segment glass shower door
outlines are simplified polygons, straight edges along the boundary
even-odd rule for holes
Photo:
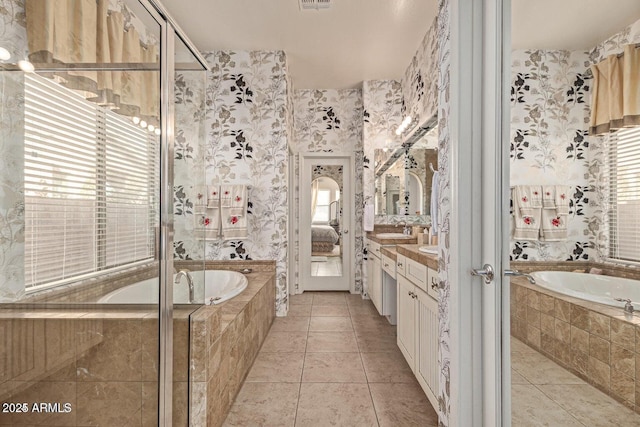
[[[163,425],[171,422],[172,396],[185,410],[174,416],[174,425],[188,425],[187,384],[188,358],[178,365],[171,352],[174,342],[188,350],[188,321],[176,330],[182,334],[172,341],[174,284],[171,230],[173,222],[173,191],[160,192],[173,182],[173,111],[173,59],[174,33],[161,8],[145,0],[117,2],[89,0],[55,3],[28,0],[24,2],[2,2],[0,13],[0,398],[0,425]],[[176,318],[186,318],[200,306],[190,303],[187,283],[175,285]],[[185,377],[183,384],[171,386],[173,364]],[[203,75],[203,66],[193,60],[192,71]]]

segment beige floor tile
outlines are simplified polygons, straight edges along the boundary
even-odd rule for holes
[[[512,386],[512,426],[517,427],[559,426],[566,427],[582,427],[583,425],[555,402],[542,393],[536,386],[516,384]]]
[[[532,384],[587,384],[582,380],[539,353],[535,352],[533,353],[514,353],[512,357],[512,368],[516,371]]]
[[[348,304],[349,313],[353,316],[380,316],[376,309],[374,305],[369,301],[366,302],[361,304],[353,303]]]
[[[290,295],[289,298],[290,305],[299,305],[297,304],[311,305],[313,302],[314,294],[312,293],[301,293],[303,294]]]
[[[361,359],[359,353],[306,353],[302,378],[302,382],[323,382],[327,383],[331,382],[356,383],[366,383],[366,378]]]
[[[336,426],[351,427],[368,427],[378,426],[371,396],[367,384],[326,384],[302,383],[296,419],[296,427]]]
[[[348,306],[357,305],[371,304],[369,300],[363,299],[361,294],[350,294],[350,293],[346,295],[346,299]]]
[[[530,384],[530,382],[528,381],[521,375],[513,369],[511,371],[511,383],[514,384]]]
[[[372,331],[366,331],[362,332],[356,332],[356,337],[360,352],[400,352],[399,348],[397,345],[397,336],[394,334],[385,334],[379,335]]]
[[[304,316],[309,317],[311,314],[312,305],[310,304],[291,304],[288,311],[287,316],[294,316],[292,317]]]
[[[291,383],[245,383],[239,393],[225,421],[224,426],[238,426],[242,427],[251,426],[293,426],[295,422],[296,409],[299,392],[299,384]]]
[[[361,353],[362,359],[368,382],[372,383],[376,382],[381,383],[412,383],[417,381],[411,369],[400,352],[393,352],[382,353]]]
[[[640,415],[611,398],[590,385],[585,384],[583,385],[541,385],[537,387],[547,396],[580,421],[586,425],[596,427],[602,427],[606,426],[617,427],[623,427],[640,426]]]
[[[304,353],[272,353],[260,352],[256,358],[246,380],[248,382],[300,382],[301,380],[304,358]]]
[[[312,310],[311,316],[331,317],[344,316],[350,316],[349,310],[346,305],[318,305],[314,304]]]
[[[349,331],[353,330],[350,317],[311,317],[310,327],[309,330],[312,331]]]
[[[415,426],[425,427],[438,425],[438,417],[437,413],[431,405],[418,383],[370,383],[369,385],[380,427]]]
[[[300,331],[304,332],[308,331],[310,318],[308,317],[286,316],[288,317],[277,317],[275,318],[271,327],[271,331],[276,332],[291,332]]]
[[[346,298],[347,292],[318,292],[314,294],[313,305],[345,305],[345,307],[347,303]]]
[[[304,352],[306,347],[307,332],[284,332],[270,331],[267,336],[262,346],[261,352]]]
[[[311,332],[308,335],[306,352],[359,352],[355,334],[351,331],[339,332],[323,331]]]
[[[367,316],[352,315],[352,323],[355,330],[362,333],[369,332],[374,332],[378,335],[386,334],[388,335],[396,333],[396,326],[391,325],[385,317],[379,316]]]

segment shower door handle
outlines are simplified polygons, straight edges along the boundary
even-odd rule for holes
[[[471,275],[474,276],[483,276],[484,278],[484,283],[486,284],[490,284],[493,280],[495,276],[494,275],[494,271],[493,267],[489,264],[484,264],[486,265],[483,265],[482,269],[472,269],[471,271]]]

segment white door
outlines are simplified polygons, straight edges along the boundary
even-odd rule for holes
[[[446,258],[449,285],[442,294],[446,295],[450,325],[451,391],[450,425],[467,426],[510,426],[510,409],[509,346],[503,347],[502,336],[508,344],[509,329],[508,320],[503,324],[502,309],[508,310],[508,291],[503,288],[502,271],[508,260],[505,226],[509,217],[508,205],[509,95],[510,77],[509,36],[510,0],[449,0],[450,33],[449,114],[445,119],[449,136],[448,162],[439,163],[450,183],[447,189],[450,200],[449,235],[446,239],[449,253]],[[482,273],[485,265],[495,274],[472,277],[472,269]]]
[[[300,287],[302,291],[355,291],[353,259],[354,236],[353,232],[355,200],[353,192],[354,184],[353,169],[354,159],[352,153],[306,153],[300,155],[299,205],[300,279]]]

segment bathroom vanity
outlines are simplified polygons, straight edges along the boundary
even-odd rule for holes
[[[396,325],[397,320],[397,307],[396,294],[397,290],[396,277],[396,257],[395,248],[397,244],[416,243],[416,237],[403,235],[401,233],[380,233],[367,235],[368,244],[367,275],[368,294],[379,314],[386,317],[390,324]]]
[[[437,255],[426,254],[418,251],[418,245],[398,245],[395,266],[397,289],[397,344],[432,405],[437,408],[438,380],[439,376],[437,359],[438,355],[438,282],[437,268],[438,260]]]

